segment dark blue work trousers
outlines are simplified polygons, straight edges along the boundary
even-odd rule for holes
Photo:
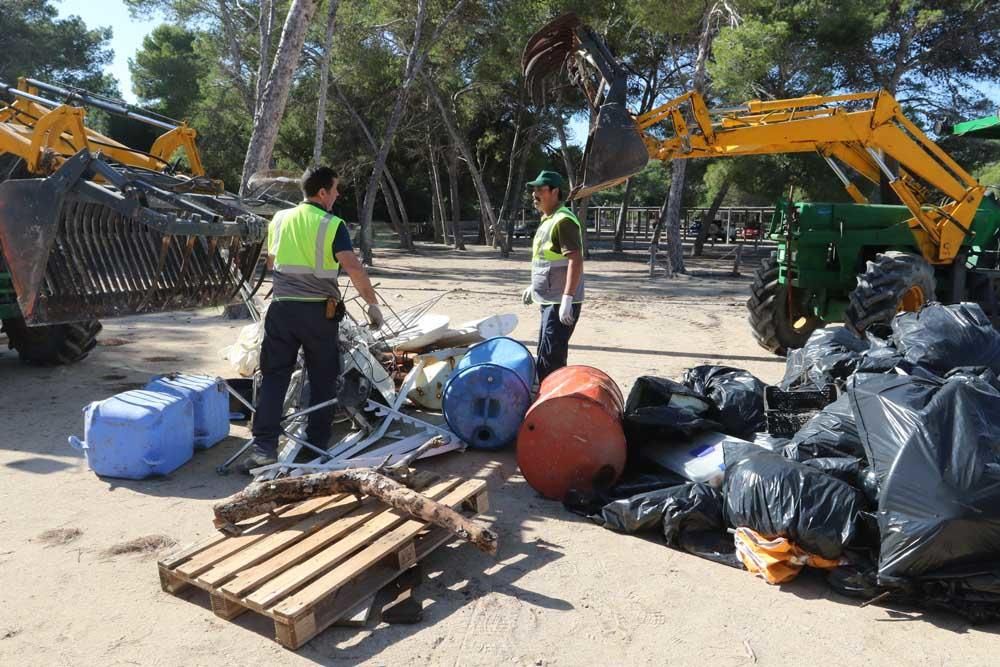
[[[582,304],[573,304],[574,321],[572,325],[564,325],[559,318],[559,312],[560,304],[541,305],[541,323],[536,356],[536,364],[537,376],[540,383],[551,373],[567,365],[569,342],[581,313]]]
[[[262,383],[258,394],[252,432],[258,446],[272,455],[276,454],[286,393],[301,347],[309,380],[309,407],[335,398],[340,370],[340,355],[338,345],[339,322],[325,317],[326,303],[319,302],[275,301],[268,308],[265,319],[265,334],[261,349],[260,364]],[[331,405],[309,414],[306,435],[308,442],[323,449],[327,447],[337,406]]]

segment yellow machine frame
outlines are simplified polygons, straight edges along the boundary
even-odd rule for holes
[[[205,172],[196,143],[197,134],[194,129],[183,124],[158,136],[148,154],[130,148],[85,126],[84,122],[85,108],[65,104],[50,108],[27,98],[17,97],[11,104],[0,108],[0,153],[14,154],[24,159],[28,171],[37,175],[46,175],[53,172],[69,158],[84,148],[93,153],[101,152],[110,159],[125,165],[161,172],[179,149],[183,149],[189,165],[189,173],[195,177],[204,176]],[[22,77],[18,82],[18,89],[33,95],[39,92]]]
[[[831,96],[812,95],[798,98],[768,101],[752,100],[737,108],[709,110],[701,94],[691,91],[635,118],[636,126],[651,158],[662,160],[807,152],[817,152],[827,161],[855,202],[867,204],[868,200],[844,173],[837,161],[849,166],[876,185],[884,173],[893,190],[914,216],[907,221],[925,258],[932,264],[950,264],[958,254],[986,189],[903,114],[897,101],[885,91]],[[660,140],[645,131],[666,120],[673,126],[673,136]],[[934,188],[950,200],[938,206],[929,202]],[[892,158],[899,164],[899,173],[894,173],[882,155]],[[694,120],[693,127],[686,119],[686,113]]]

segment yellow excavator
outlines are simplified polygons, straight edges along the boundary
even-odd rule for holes
[[[228,304],[245,286],[254,273],[266,229],[266,221],[246,208],[237,197],[224,191],[222,182],[207,177],[196,145],[196,132],[184,124],[89,92],[22,78],[15,87],[0,83],[0,127],[0,318],[9,343],[24,361],[42,364],[71,363],[83,358],[95,345],[101,318]],[[85,125],[85,106],[129,118],[163,131],[147,150],[126,146]]]
[[[780,206],[770,226],[769,237],[778,242],[778,251],[759,268],[748,304],[750,322],[759,344],[777,353],[800,346],[818,325],[843,320],[858,333],[888,323],[898,310],[916,310],[929,301],[979,300],[993,317],[998,316],[997,297],[1000,292],[1000,209],[983,186],[902,113],[898,102],[885,91],[776,100],[754,100],[732,107],[710,109],[701,93],[691,90],[641,116],[627,111],[627,72],[612,55],[603,39],[570,13],[551,22],[530,38],[521,60],[527,85],[537,99],[544,96],[550,76],[563,73],[583,91],[592,110],[592,121],[579,182],[570,196],[580,198],[619,183],[642,170],[650,158],[664,160],[813,152],[824,158],[855,204],[800,203]],[[894,193],[901,205],[873,205],[849,174]]]

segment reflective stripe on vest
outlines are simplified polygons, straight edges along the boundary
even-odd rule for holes
[[[568,265],[568,260],[561,254],[554,251],[554,242],[553,237],[559,222],[565,219],[572,220],[581,232],[581,242],[582,240],[582,227],[580,222],[568,207],[564,206],[543,220],[533,239],[533,261],[543,261],[551,265]]]
[[[278,239],[280,232],[281,220],[289,213],[296,209],[285,209],[275,212],[268,226],[267,249],[269,255],[274,256],[276,253]]]
[[[582,246],[582,225],[570,209],[564,206],[543,220],[534,237],[532,248],[532,289],[534,302],[541,304],[551,304],[560,302],[568,277],[569,259],[554,250],[554,235],[560,222],[567,219],[575,223],[581,235],[581,248]],[[582,275],[574,297],[574,303],[583,302],[584,291]]]
[[[337,278],[339,271],[339,265],[333,253],[333,244],[336,233],[343,221],[332,213],[323,214],[321,210],[310,204],[302,204],[297,207],[276,213],[269,228],[273,233],[270,248],[274,256],[274,270],[291,275],[311,275],[321,278]]]

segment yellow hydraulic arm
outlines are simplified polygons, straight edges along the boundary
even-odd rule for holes
[[[85,126],[84,121],[85,108],[68,104],[54,105],[38,95],[39,91],[22,77],[14,93],[15,99],[10,105],[0,106],[0,152],[21,156],[31,174],[45,175],[57,169],[65,161],[84,148],[93,153],[101,152],[108,158],[125,165],[159,171],[170,165],[169,161],[178,149],[183,149],[190,166],[190,174],[197,177],[205,173],[196,144],[196,131],[184,124],[176,126],[156,121],[165,132],[156,139],[148,153],[132,149]]]
[[[948,264],[955,259],[986,190],[901,112],[898,102],[885,91],[832,96],[811,95],[799,98],[768,101],[753,100],[739,107],[709,111],[700,93],[690,91],[634,119],[650,157],[662,160],[807,152],[817,152],[825,159],[856,203],[867,203],[867,199],[846,175],[841,165],[849,166],[867,180],[877,184],[882,174],[913,216],[908,222],[924,257],[933,264]],[[666,121],[673,127],[670,136],[661,140],[646,131]],[[931,203],[935,191],[946,199],[942,204]],[[899,166],[895,172],[884,157],[891,157]]]
[[[567,78],[584,92],[593,113],[589,140],[584,153],[583,179],[571,195],[578,198],[622,181],[641,170],[651,157],[662,160],[805,152],[817,152],[827,161],[856,203],[868,201],[841,168],[845,164],[875,184],[884,176],[913,216],[908,222],[924,258],[934,264],[949,264],[957,256],[986,190],[902,113],[896,100],[885,91],[831,96],[812,95],[799,98],[767,101],[754,100],[735,108],[709,110],[699,92],[686,93],[638,117],[627,111],[628,72],[612,55],[602,37],[583,24],[575,14],[569,12],[549,22],[528,40],[521,58],[526,84],[537,101],[544,97],[548,77]]]

